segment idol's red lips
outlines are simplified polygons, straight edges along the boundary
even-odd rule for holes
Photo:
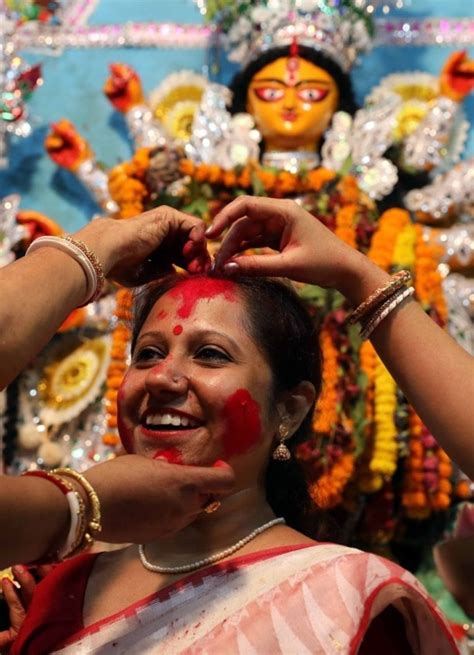
[[[293,112],[283,112],[282,115],[284,120],[287,121],[295,121],[297,118],[297,113]]]

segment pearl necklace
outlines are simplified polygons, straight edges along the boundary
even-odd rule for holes
[[[146,557],[143,543],[138,546],[140,560],[143,566],[150,571],[160,573],[181,573],[193,571],[201,567],[221,560],[237,551],[264,531],[278,524],[285,524],[285,518],[276,518],[262,525],[254,530],[248,535],[230,547],[222,551],[210,556],[187,565],[172,567],[164,567],[151,563]]]

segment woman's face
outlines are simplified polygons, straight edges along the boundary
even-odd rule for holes
[[[339,100],[338,88],[333,78],[323,69],[300,57],[281,57],[258,71],[252,79],[247,94],[247,110],[254,118],[257,126],[262,134],[267,150],[294,150],[299,149],[314,150],[337,108]]]
[[[119,392],[119,430],[125,449],[148,457],[165,459],[170,462],[197,465],[210,465],[218,459],[232,462],[238,478],[244,476],[248,485],[264,472],[270,446],[278,425],[270,410],[272,398],[272,374],[268,364],[247,331],[244,319],[246,308],[233,281],[201,277],[185,279],[157,301],[147,318],[138,337],[132,361]]]

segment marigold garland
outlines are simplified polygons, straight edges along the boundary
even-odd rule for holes
[[[447,307],[442,286],[442,279],[438,269],[440,258],[443,251],[442,247],[426,241],[423,236],[423,228],[419,225],[415,225],[416,237],[415,252],[416,256],[415,265],[415,287],[417,298],[424,308],[430,314],[433,310],[436,314],[433,318],[439,318],[440,322],[444,325],[447,319]]]
[[[392,262],[394,268],[399,270],[404,269],[414,270],[415,266],[415,248],[417,236],[416,230],[414,225],[410,224],[405,226],[396,239]]]
[[[314,482],[309,484],[309,494],[315,504],[322,509],[329,509],[334,507],[341,503],[344,490],[353,473],[355,462],[353,453],[344,453],[333,465],[329,470],[324,473]]]
[[[128,218],[136,215],[144,211],[144,201],[148,195],[147,187],[144,181],[144,178],[149,165],[149,156],[150,150],[147,148],[140,148],[135,153],[131,161],[123,163],[111,169],[109,173],[109,190],[112,198],[118,205],[120,209],[119,214],[119,218]]]
[[[376,264],[388,272],[392,264],[396,241],[398,236],[406,226],[410,224],[410,218],[408,212],[397,208],[393,208],[384,212],[380,218],[378,228],[374,234],[372,240],[367,256]]]
[[[357,211],[357,205],[353,204],[349,204],[342,207],[337,211],[335,233],[338,237],[353,248],[357,248],[356,237],[356,232],[355,228]]]
[[[111,361],[107,373],[105,400],[106,402],[106,419],[107,431],[103,437],[103,443],[110,446],[117,446],[120,441],[117,430],[117,395],[127,367],[126,361],[128,352],[128,346],[130,339],[130,330],[126,327],[125,322],[129,320],[132,302],[132,293],[127,289],[119,289],[116,294],[116,306],[114,314],[118,322],[112,334],[112,340]]]
[[[379,478],[378,485],[382,486],[383,480],[392,476],[396,469],[398,449],[397,440],[397,429],[395,423],[395,413],[397,400],[396,395],[396,384],[392,377],[379,358],[377,356],[375,372],[374,407],[374,444],[373,455],[369,467],[374,476]]]
[[[337,420],[337,394],[338,372],[338,351],[333,342],[329,328],[326,324],[321,330],[320,339],[320,344],[323,358],[322,379],[322,391],[317,404],[313,420],[313,430],[318,433],[330,433],[333,426]]]
[[[189,176],[198,182],[224,186],[229,189],[237,187],[244,189],[251,189],[254,185],[253,177],[255,177],[269,196],[282,197],[293,194],[311,191],[319,192],[324,185],[336,178],[336,173],[327,169],[319,168],[309,171],[304,171],[296,174],[285,171],[277,171],[273,169],[263,168],[256,162],[252,162],[239,170],[225,170],[215,165],[203,164],[196,164],[188,159],[182,159],[180,163],[180,172],[185,176]],[[349,182],[351,194],[356,193]],[[361,193],[356,186],[357,196]]]
[[[451,498],[453,487],[450,479],[453,471],[452,464],[449,457],[439,445],[413,409],[410,407],[410,453],[405,465],[405,474],[403,482],[402,503],[408,518],[423,519],[428,517],[432,511],[440,511],[448,509],[451,503]]]

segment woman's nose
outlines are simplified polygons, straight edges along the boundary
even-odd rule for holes
[[[187,392],[189,384],[187,375],[175,365],[170,362],[162,361],[148,371],[145,381],[145,386],[150,393],[156,395],[165,394],[178,395],[182,395]]]

